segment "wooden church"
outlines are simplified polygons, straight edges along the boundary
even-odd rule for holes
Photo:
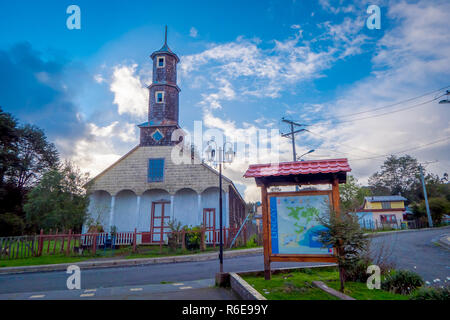
[[[114,226],[121,232],[133,231],[159,233],[162,228],[167,231],[167,223],[174,219],[183,225],[194,226],[202,225],[210,229],[219,229],[219,175],[217,171],[201,161],[184,164],[178,164],[173,161],[171,156],[173,149],[177,147],[178,141],[172,141],[172,133],[179,128],[179,97],[180,89],[177,85],[177,65],[180,61],[178,57],[167,45],[167,31],[166,29],[165,42],[161,49],[152,53],[153,67],[153,76],[152,83],[149,87],[149,102],[148,121],[140,125],[140,143],[116,162],[92,179],[88,186],[90,198],[89,213],[90,218],[100,223],[107,232]],[[245,217],[245,202],[230,179],[223,177],[222,193],[223,197],[223,215],[224,227],[239,228]],[[82,231],[87,231],[89,227],[86,223]],[[156,238],[149,241],[160,241]]]

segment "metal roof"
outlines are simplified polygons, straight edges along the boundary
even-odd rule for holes
[[[379,202],[396,201],[406,201],[407,199],[401,196],[397,195],[391,195],[389,196],[373,196],[365,197],[365,201],[370,202]]]
[[[340,159],[315,160],[305,161],[288,162],[271,164],[262,164],[250,165],[244,176],[245,178],[255,177],[253,178],[261,177],[276,176],[299,175],[326,173],[349,172],[351,169],[346,158]]]

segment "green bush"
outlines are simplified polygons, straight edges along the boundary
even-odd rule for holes
[[[424,287],[415,291],[411,297],[410,300],[450,300],[450,287],[439,288],[429,287]]]
[[[366,282],[369,276],[367,272],[367,268],[372,264],[371,262],[365,259],[360,259],[362,260],[359,260],[355,263],[348,266],[345,270],[345,279],[346,281],[357,282]]]
[[[197,231],[195,232],[190,232],[185,234],[186,248],[189,250],[196,250],[200,249],[201,241],[201,229],[202,228],[198,227],[189,228],[186,226],[182,228],[186,231]]]
[[[408,295],[417,288],[423,285],[424,283],[423,279],[416,273],[406,270],[397,270],[387,275],[383,280],[380,287],[384,290],[399,294],[404,294]]]
[[[244,245],[248,248],[253,248],[258,246],[258,243],[257,236],[258,235],[254,234],[249,238],[251,239],[248,239],[246,245]]]

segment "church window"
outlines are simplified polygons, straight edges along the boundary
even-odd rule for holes
[[[164,103],[164,91],[159,91],[155,92],[156,99],[156,103]]]
[[[163,182],[164,180],[164,159],[162,158],[159,158],[155,159],[149,159],[148,172],[148,182]]]
[[[157,60],[157,67],[160,68],[164,68],[165,66],[165,57],[158,57]]]

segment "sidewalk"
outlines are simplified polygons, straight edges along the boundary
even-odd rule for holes
[[[83,269],[103,268],[114,267],[138,266],[142,265],[157,264],[204,261],[218,259],[219,253],[214,251],[213,253],[197,254],[152,258],[124,259],[96,260],[58,264],[42,265],[29,266],[9,267],[0,268],[0,274],[11,274],[35,272],[65,271],[69,265],[76,265]],[[232,258],[240,256],[263,254],[263,248],[251,248],[253,249],[248,249],[224,251],[224,258]]]
[[[401,230],[385,231],[377,232],[372,232],[366,233],[364,234],[370,237],[377,237],[381,236],[386,235],[397,233],[420,232],[418,231],[433,231],[441,229],[445,229],[450,228],[450,224],[449,226],[438,227],[432,228],[411,229]]]

